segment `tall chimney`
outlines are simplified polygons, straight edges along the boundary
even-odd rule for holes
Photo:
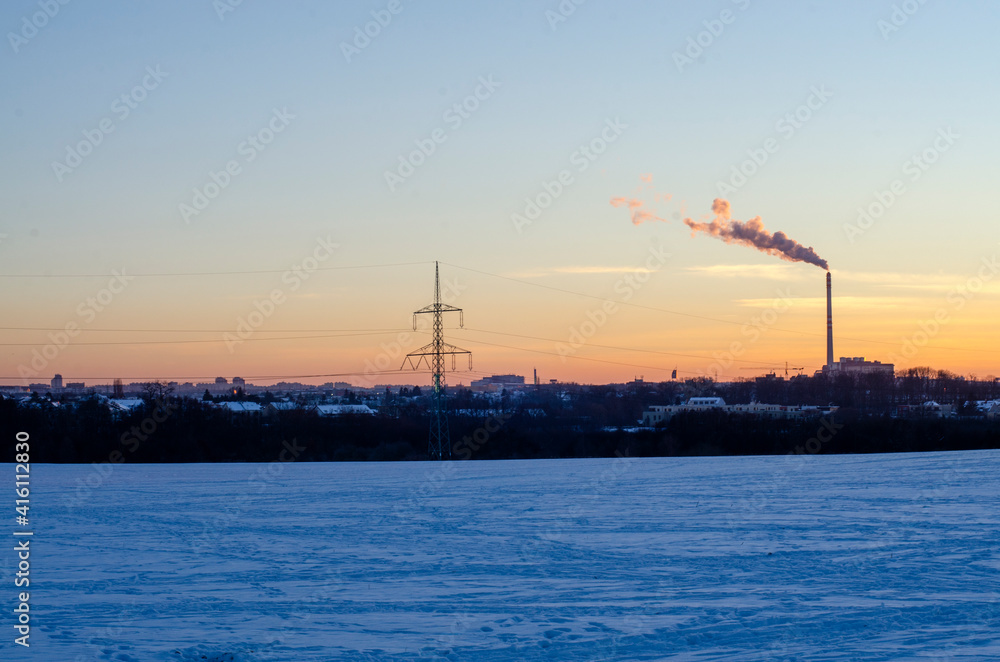
[[[829,371],[833,369],[834,358],[833,341],[832,306],[832,299],[831,276],[830,272],[827,272],[826,277],[827,303],[827,370]]]

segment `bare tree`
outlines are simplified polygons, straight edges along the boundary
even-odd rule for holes
[[[142,399],[149,404],[156,402],[165,400],[174,390],[172,386],[164,382],[158,380],[153,382],[149,382],[142,385],[141,389]]]

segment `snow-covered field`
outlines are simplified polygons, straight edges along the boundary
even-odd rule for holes
[[[14,646],[9,608],[2,659],[147,661],[290,660],[1000,660],[1000,451],[943,454],[487,462],[362,464],[120,465],[105,477],[89,466],[32,465],[32,633],[30,650]],[[4,553],[5,577],[13,575],[14,553]],[[13,582],[6,582],[5,605],[14,604]]]

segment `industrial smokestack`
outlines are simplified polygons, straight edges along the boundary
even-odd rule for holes
[[[831,371],[834,362],[833,339],[832,306],[832,297],[831,274],[827,271],[826,279],[827,301],[827,370]]]

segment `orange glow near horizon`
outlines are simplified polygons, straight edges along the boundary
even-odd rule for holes
[[[522,279],[544,285],[555,280],[564,288],[583,291],[599,298],[588,299],[463,273],[455,301],[465,309],[465,330],[448,316],[446,340],[473,352],[473,373],[460,367],[446,376],[447,384],[463,384],[488,374],[521,374],[530,382],[535,368],[543,382],[622,383],[641,377],[646,381],[667,381],[675,368],[680,380],[704,374],[727,381],[759,375],[771,370],[783,375],[785,362],[807,375],[821,368],[825,358],[825,298],[820,277],[797,276],[786,283],[773,277],[751,288],[730,273],[706,279],[703,271],[635,272],[646,279],[624,306],[615,290],[627,277],[613,269],[586,274]],[[77,335],[49,361],[37,361],[42,352],[57,346],[61,332],[27,331],[7,332],[11,341],[35,345],[8,347],[4,384],[47,383],[57,371],[67,382],[108,383],[118,375],[128,382],[159,379],[198,383],[239,376],[262,386],[288,380],[311,384],[341,381],[359,386],[430,383],[428,371],[398,372],[406,353],[430,341],[427,331],[412,332],[406,311],[348,317],[368,323],[345,324],[344,317],[314,311],[315,297],[294,298],[239,342],[235,323],[254,311],[252,295],[215,308],[195,311],[183,321],[161,305],[140,304],[128,314],[112,310]],[[984,316],[985,295],[957,299],[937,282],[886,288],[882,294],[862,296],[852,292],[866,277],[834,272],[835,356],[860,356],[896,365],[897,373],[919,365],[980,377],[1000,374],[1000,362],[993,348],[997,319]],[[198,329],[198,334],[106,332],[110,329]],[[360,304],[364,296],[343,292],[333,296],[345,307]],[[726,298],[729,287],[743,294],[752,289],[761,297]],[[602,310],[602,297],[615,303],[611,315]],[[24,378],[18,372],[22,365],[35,374]],[[90,344],[112,341],[149,344]],[[516,323],[505,312],[518,309]],[[934,322],[935,313],[946,322]]]

